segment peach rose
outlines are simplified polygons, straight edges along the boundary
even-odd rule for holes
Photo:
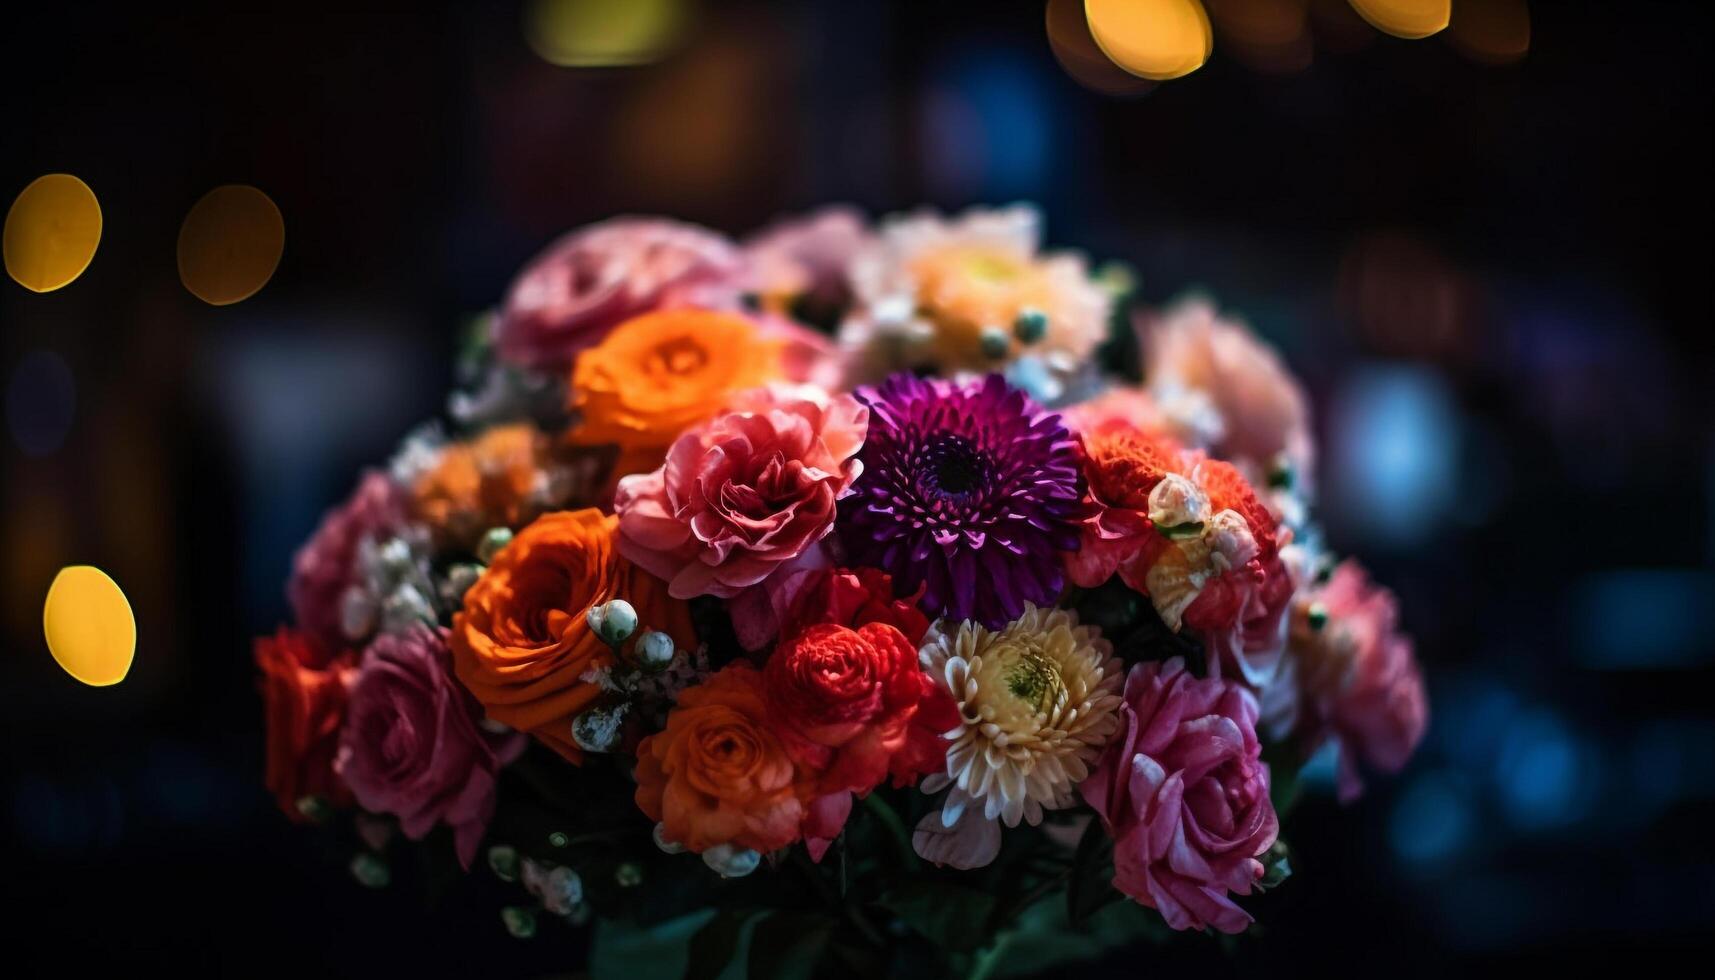
[[[661,732],[644,739],[638,749],[636,802],[648,817],[663,824],[662,837],[699,853],[723,843],[767,853],[799,840],[810,814],[817,775],[798,768],[768,718],[762,673],[741,660],[726,667],[703,684],[684,691]]]
[[[598,345],[579,354],[572,373],[570,407],[579,417],[566,438],[574,446],[618,446],[619,454],[613,477],[652,470],[661,464],[670,445],[685,430],[722,412],[732,392],[761,385],[782,375],[781,341],[761,332],[751,321],[733,314],[691,308],[648,313],[620,324]]]
[[[527,423],[493,427],[470,441],[445,446],[435,464],[418,477],[411,489],[411,514],[426,524],[443,540],[470,545],[486,530],[495,526],[518,527],[532,516],[533,503],[543,497],[547,478],[542,459],[548,448],[545,438]]]
[[[580,678],[587,670],[612,662],[612,650],[589,628],[585,613],[591,606],[622,597],[636,608],[642,628],[667,632],[682,649],[696,646],[687,607],[668,595],[665,584],[620,556],[614,544],[616,519],[593,509],[545,514],[519,532],[465,595],[463,611],[455,615],[450,641],[457,677],[485,708],[488,718],[530,733],[574,763],[583,758],[570,733],[573,718],[596,699],[600,688]]]

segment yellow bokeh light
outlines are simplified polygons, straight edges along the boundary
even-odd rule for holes
[[[89,686],[111,686],[125,679],[133,660],[136,642],[136,628],[130,604],[117,584],[107,574],[92,566],[81,565],[62,568],[49,587],[43,610],[44,633],[51,654],[68,675]]]
[[[1349,0],[1351,6],[1368,22],[1382,32],[1405,39],[1419,39],[1435,34],[1448,26],[1451,15],[1451,0]]]
[[[1154,89],[1154,83],[1121,70],[1099,49],[1091,35],[1084,10],[1084,0],[1049,0],[1045,12],[1045,27],[1052,54],[1069,75],[1086,88],[1103,94],[1123,97],[1141,95]]]
[[[1213,37],[1208,17],[1199,0],[1085,0],[1085,13],[1092,36],[1102,52],[1122,69],[1145,79],[1166,80],[1183,76],[1199,68],[1212,53]]]
[[[71,283],[87,269],[99,244],[102,228],[102,213],[94,193],[83,181],[69,174],[48,174],[33,181],[15,199],[5,219],[3,242],[4,262],[8,273],[16,282],[35,292],[50,292]]]
[[[1525,0],[1461,0],[1453,15],[1448,32],[1449,39],[1459,50],[1475,60],[1497,65],[1513,63],[1523,58],[1528,51],[1530,43],[1530,16]]]
[[[684,0],[528,0],[524,9],[524,35],[529,46],[543,60],[561,67],[588,67],[644,64],[658,59],[679,38],[685,17]]]
[[[187,290],[211,305],[227,305],[246,299],[262,288],[271,278],[283,253],[285,235],[282,214],[267,193],[246,185],[226,185],[210,191],[192,207],[182,224],[176,250],[180,277]]]

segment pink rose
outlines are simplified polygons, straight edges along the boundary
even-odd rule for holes
[[[1389,590],[1371,585],[1362,567],[1351,561],[1340,563],[1327,583],[1309,592],[1300,602],[1293,618],[1292,648],[1297,657],[1313,742],[1332,734],[1340,743],[1338,794],[1343,803],[1356,799],[1363,791],[1357,761],[1383,773],[1401,771],[1423,737],[1428,723],[1428,708],[1422,676],[1409,638],[1397,631],[1397,603]]]
[[[1171,927],[1182,930],[1211,926],[1229,934],[1242,931],[1253,920],[1228,895],[1247,895],[1265,870],[1258,859],[1277,839],[1278,820],[1269,795],[1269,774],[1255,730],[1259,710],[1255,695],[1230,679],[1192,677],[1181,658],[1137,664],[1128,675],[1121,708],[1122,730],[1106,746],[1095,770],[1079,789],[1114,837],[1115,887],[1147,907],[1156,908]]]
[[[350,499],[327,514],[315,533],[295,554],[292,573],[286,586],[298,628],[316,637],[329,650],[340,650],[351,644],[342,627],[341,606],[343,594],[353,583],[354,562],[358,546],[364,539],[383,537],[404,524],[404,500],[401,491],[383,472],[367,471]]]
[[[616,324],[656,309],[687,305],[726,309],[736,305],[744,266],[737,248],[725,238],[704,228],[665,219],[621,217],[579,229],[554,242],[528,265],[511,286],[495,329],[498,353],[506,362],[537,370],[568,367],[577,353],[598,343]]]
[[[437,822],[452,827],[458,860],[468,869],[494,810],[498,771],[524,751],[527,739],[520,733],[490,734],[479,727],[480,707],[452,675],[445,630],[419,626],[402,633],[381,635],[369,647],[350,697],[335,768],[365,810],[396,815],[407,838],[422,839]]]
[[[849,301],[851,290],[849,272],[853,258],[872,244],[874,237],[857,210],[846,206],[829,206],[803,216],[780,221],[747,240],[744,249],[750,268],[751,289],[766,298],[806,295],[824,306],[839,306]]]
[[[814,389],[781,387],[742,393],[732,412],[677,438],[663,467],[621,479],[615,501],[621,554],[650,573],[669,581],[669,592],[678,599],[710,594],[730,598],[745,592],[776,573],[802,566],[833,527],[837,500],[846,494],[862,468],[856,456],[867,432],[868,410],[849,395],[829,396]]]
[[[1144,348],[1148,386],[1161,410],[1179,425],[1181,437],[1224,458],[1243,463],[1254,472],[1267,473],[1277,456],[1285,456],[1301,486],[1307,486],[1315,458],[1307,399],[1300,385],[1284,366],[1277,353],[1243,325],[1221,318],[1207,301],[1189,301],[1155,319],[1140,324],[1138,331]]]

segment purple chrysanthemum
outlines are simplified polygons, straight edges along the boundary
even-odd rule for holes
[[[1083,485],[1074,440],[1058,415],[1045,411],[997,375],[962,384],[901,374],[855,393],[871,410],[870,428],[861,455],[864,472],[840,507],[839,527],[853,565],[875,566],[891,574],[898,593],[908,595],[923,587],[922,605],[926,612],[997,628],[1019,616],[1027,601],[1048,606],[1057,600],[1063,584],[1061,552],[1077,547],[1076,519]]]

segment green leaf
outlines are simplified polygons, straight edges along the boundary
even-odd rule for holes
[[[1066,904],[1069,921],[1074,925],[1083,923],[1100,908],[1119,897],[1120,893],[1113,887],[1112,840],[1101,820],[1092,817],[1078,843],[1067,884]]]
[[[746,925],[759,914],[757,910],[724,908],[719,910],[690,938],[687,961],[683,975],[684,980],[717,980],[738,957]]]
[[[1263,877],[1257,882],[1257,888],[1264,891],[1276,887],[1292,875],[1290,847],[1282,840],[1277,839],[1273,845],[1259,858],[1265,869]]]
[[[594,980],[678,980],[686,971],[689,940],[715,916],[714,910],[704,909],[647,927],[640,926],[633,922],[603,918],[597,920],[589,962],[589,972]]]
[[[995,897],[986,891],[940,880],[920,879],[903,882],[883,895],[876,903],[899,917],[905,924],[937,945],[954,950],[974,949],[984,938],[985,926],[995,906]]]
[[[748,960],[750,980],[807,980],[817,974],[816,967],[834,932],[835,922],[827,916],[814,913],[776,912],[759,921],[752,932]]]

